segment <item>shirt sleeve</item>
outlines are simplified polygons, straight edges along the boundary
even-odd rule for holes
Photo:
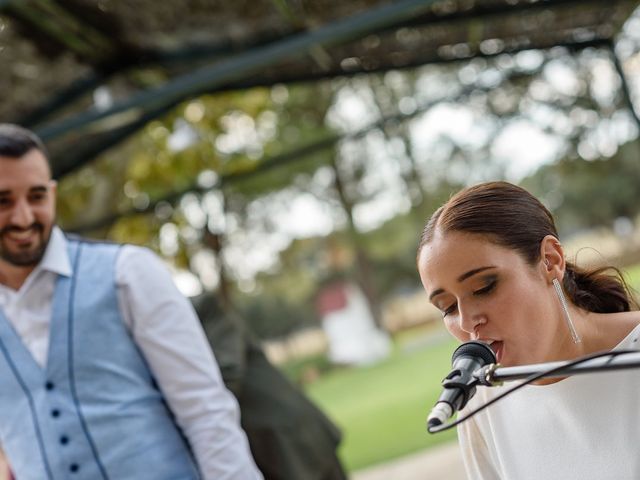
[[[247,439],[239,424],[239,407],[233,395],[224,387],[219,369],[191,303],[178,291],[167,268],[153,252],[143,247],[123,246],[116,265],[116,279],[118,298],[124,321],[137,345],[145,358],[178,426],[188,440],[204,480],[258,480],[262,478],[251,456]]]

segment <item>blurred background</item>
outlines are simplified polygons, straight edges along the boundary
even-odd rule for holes
[[[1,0],[0,5],[0,119],[33,128],[48,144],[59,185],[59,222],[65,230],[87,236],[150,246],[166,260],[180,289],[189,296],[212,291],[225,307],[239,312],[272,361],[319,405],[344,432],[340,456],[355,478],[372,478],[378,466],[452,441],[456,434],[427,435],[424,426],[426,414],[436,399],[455,344],[443,330],[438,313],[426,302],[414,264],[419,233],[433,210],[459,188],[485,180],[507,179],[534,192],[555,214],[563,242],[579,264],[606,263],[622,267],[632,287],[640,287],[640,14],[637,1],[541,0],[353,0],[263,0],[158,2],[143,0]],[[383,478],[415,478],[387,470]]]

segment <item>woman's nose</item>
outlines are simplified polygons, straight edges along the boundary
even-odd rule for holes
[[[475,311],[470,308],[462,309],[461,307],[459,314],[460,329],[464,331],[469,334],[474,334],[476,331],[478,326],[485,323],[485,319],[483,315],[479,312]]]

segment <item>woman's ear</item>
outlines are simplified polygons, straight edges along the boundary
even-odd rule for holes
[[[558,239],[552,235],[547,235],[542,239],[540,246],[540,256],[544,273],[550,283],[555,277],[560,281],[563,279],[566,267],[563,247]]]

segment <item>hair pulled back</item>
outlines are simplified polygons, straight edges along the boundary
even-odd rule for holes
[[[423,247],[432,240],[436,231],[444,233],[452,231],[464,232],[482,235],[499,245],[517,251],[532,267],[540,258],[540,245],[545,236],[550,235],[559,238],[553,217],[547,208],[534,196],[522,188],[507,182],[489,182],[470,187],[460,191],[434,213],[422,231],[418,251],[418,256]],[[631,307],[631,299],[626,285],[619,271],[613,267],[607,267],[590,270],[579,267],[567,261],[563,283],[564,290],[575,305],[588,311],[602,313],[629,311]]]

